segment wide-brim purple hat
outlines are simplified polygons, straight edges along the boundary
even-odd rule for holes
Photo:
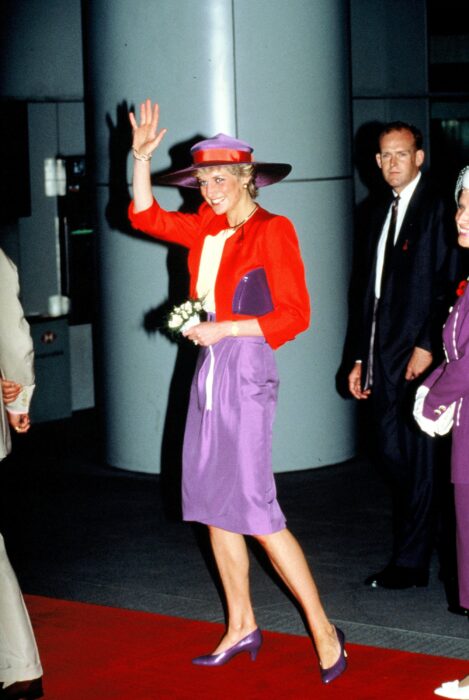
[[[237,165],[250,164],[255,166],[255,183],[257,187],[264,187],[275,183],[283,179],[290,173],[292,166],[284,163],[273,163],[255,162],[252,155],[254,149],[246,142],[221,133],[213,137],[196,143],[191,149],[193,164],[189,167],[156,177],[159,184],[172,185],[193,188],[198,188],[199,184],[194,174],[198,169],[226,165]]]

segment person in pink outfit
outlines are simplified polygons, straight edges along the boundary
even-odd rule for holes
[[[458,568],[459,601],[462,608],[469,609],[469,292],[466,284],[460,285],[460,296],[452,309],[443,329],[443,337],[446,360],[429,375],[417,392],[414,410],[414,415],[421,429],[432,436],[452,432],[451,476],[454,487],[456,518],[456,540]],[[456,219],[459,246],[469,249],[469,165],[459,173],[455,193],[457,206]],[[462,680],[443,683],[434,693],[444,698],[469,699],[469,675]]]

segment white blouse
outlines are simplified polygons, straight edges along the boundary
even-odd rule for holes
[[[236,228],[230,228],[221,231],[215,236],[207,235],[204,242],[199,267],[198,277],[196,287],[197,297],[203,300],[203,307],[206,312],[216,313],[214,290],[225,242],[235,233]]]

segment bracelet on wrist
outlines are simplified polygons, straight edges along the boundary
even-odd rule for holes
[[[144,161],[150,161],[152,157],[153,154],[143,154],[139,153],[135,147],[132,147],[133,157],[137,160]]]
[[[239,327],[238,323],[234,321],[234,322],[231,323],[231,334],[233,337],[237,337],[239,334]]]

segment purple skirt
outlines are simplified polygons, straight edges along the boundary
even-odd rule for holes
[[[192,385],[184,439],[182,493],[183,517],[185,521],[196,521],[237,533],[254,535],[269,534],[285,529],[286,521],[277,501],[275,483],[272,468],[272,429],[278,394],[278,378],[273,351],[262,337],[224,338],[210,348],[201,348]]]

